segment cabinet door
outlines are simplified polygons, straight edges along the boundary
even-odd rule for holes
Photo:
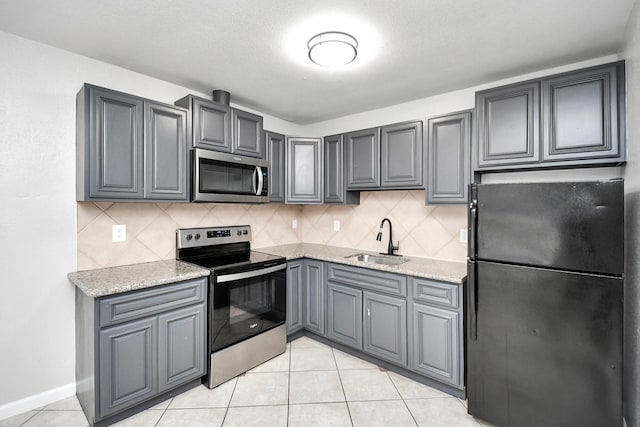
[[[466,203],[468,195],[468,186],[470,182],[470,169],[469,164],[471,111],[428,119],[428,157],[427,168],[428,178],[426,183],[428,204],[447,203]]]
[[[459,312],[432,307],[427,305],[414,303],[412,307],[412,331],[410,363],[410,369],[435,379],[458,387],[462,387],[462,379],[460,373],[460,333],[461,325]]]
[[[158,316],[158,389],[160,393],[175,387],[188,381],[200,377],[205,374],[206,338],[206,311],[203,303],[171,312]]]
[[[406,300],[381,295],[364,291],[363,296],[364,311],[363,316],[363,350],[379,358],[390,361],[403,366],[407,366],[407,317]]]
[[[344,135],[344,141],[346,148],[346,160],[347,190],[356,190],[365,188],[376,188],[380,187],[380,145],[379,128],[374,128],[365,130],[348,133]]]
[[[149,102],[145,102],[145,165],[144,198],[167,200],[181,200],[186,201],[188,197],[187,187],[188,179],[186,125],[187,116],[186,111],[182,109]]]
[[[303,328],[302,308],[303,308],[302,302],[303,266],[303,260],[296,261],[288,262],[287,273],[287,296],[286,319],[286,323],[287,333],[290,334]]]
[[[99,333],[99,413],[101,418],[131,406],[152,397],[158,391],[157,374],[157,316],[138,321],[126,323],[119,326],[103,329]]]
[[[322,143],[322,139],[318,138],[308,138],[286,137],[287,153],[286,157],[287,167],[286,203],[322,203],[323,166]]]
[[[325,280],[324,267],[324,263],[320,261],[309,260],[305,260],[304,265],[304,294],[303,324],[305,328],[313,332],[323,335],[325,330],[324,325],[324,305],[325,297],[324,284]]]
[[[539,161],[539,128],[540,124],[539,109],[539,81],[532,81],[480,92],[476,93],[476,110],[478,114],[477,127],[477,151],[474,155],[477,169],[490,168],[527,163],[535,163]]]
[[[263,137],[263,117],[255,114],[240,110],[235,109],[231,109],[232,131],[232,152],[238,154],[252,157],[265,158],[265,145]]]
[[[617,76],[618,68],[615,63],[607,66],[569,73],[542,80],[543,130],[543,160],[548,161],[595,158],[619,157],[621,153],[618,131],[618,87]]]
[[[193,144],[195,147],[206,148],[218,151],[227,152],[231,152],[231,134],[230,130],[231,122],[231,110],[228,106],[193,98],[192,114],[193,128]]]
[[[324,138],[324,152],[325,156],[324,169],[324,203],[344,203],[344,193],[345,195],[344,177],[343,142],[341,134]]]
[[[90,142],[89,167],[90,197],[127,199],[128,198],[143,198],[143,100],[124,94],[103,89],[90,87]]]
[[[327,317],[327,337],[333,340],[358,349],[362,351],[362,291],[330,282],[327,283]]]
[[[380,129],[380,143],[381,147],[380,160],[380,186],[386,188],[401,188],[422,187],[423,183],[423,121],[414,121],[416,122],[403,123],[385,126]]]
[[[271,203],[285,203],[285,136],[277,133],[266,131],[264,136],[267,146],[267,159],[269,162],[269,197]]]

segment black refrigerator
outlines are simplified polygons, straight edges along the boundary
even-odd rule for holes
[[[469,246],[466,323],[468,413],[501,427],[510,426],[622,426],[622,350],[624,213],[623,204],[623,180],[617,179],[591,182],[472,184],[470,191],[469,218]]]

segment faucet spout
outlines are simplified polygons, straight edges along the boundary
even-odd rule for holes
[[[383,228],[385,221],[388,222],[389,226],[389,238],[388,247],[386,255],[390,255],[399,256],[396,254],[394,254],[394,251],[399,249],[399,242],[397,246],[393,246],[392,231],[392,225],[391,221],[387,218],[384,218],[381,222],[380,224],[379,231],[376,238],[377,242],[382,240],[382,234]]]

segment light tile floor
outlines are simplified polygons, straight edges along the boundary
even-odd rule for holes
[[[289,343],[285,353],[211,390],[202,385],[116,424],[121,427],[200,426],[282,427],[347,426],[399,426],[477,426],[485,425],[467,414],[466,402],[378,367],[374,365],[306,337],[301,337]],[[45,426],[84,427],[88,424],[76,398],[72,397],[0,422],[0,427],[27,426]]]

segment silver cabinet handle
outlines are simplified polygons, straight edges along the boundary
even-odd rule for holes
[[[262,269],[244,272],[230,274],[217,276],[215,278],[216,283],[222,283],[249,278],[255,277],[272,273],[277,271],[286,269],[287,265],[284,263]]]

